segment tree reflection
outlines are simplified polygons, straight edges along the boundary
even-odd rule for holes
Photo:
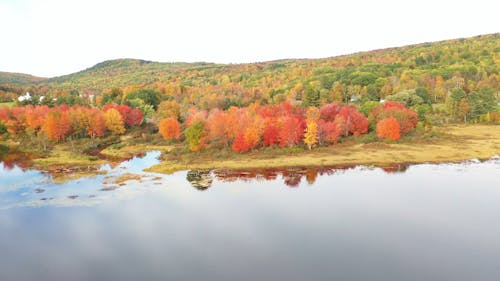
[[[224,182],[247,181],[277,180],[280,175],[282,177],[283,183],[289,187],[299,187],[303,177],[309,185],[313,185],[319,176],[326,175],[331,175],[344,172],[357,167],[357,165],[338,165],[336,166],[310,167],[278,168],[270,168],[252,169],[238,170],[224,169],[214,170],[213,174],[217,180]],[[390,166],[380,167],[387,173],[401,173],[406,171],[410,165],[406,164],[396,164]]]
[[[316,168],[308,168],[310,169],[306,169],[306,181],[311,185],[315,182],[318,174],[318,169]]]
[[[15,151],[14,152],[10,152],[3,154],[0,155],[0,162],[5,170],[11,170],[17,167],[22,168],[20,169],[24,170],[32,166],[32,159],[31,161],[32,156],[26,153]]]
[[[402,173],[406,172],[406,171],[410,165],[405,163],[401,163],[403,164],[394,164],[389,166],[383,167],[381,168],[387,173]]]
[[[208,189],[211,185],[213,180],[210,170],[189,170],[187,174],[186,179],[190,182],[192,186],[199,190],[204,190]]]
[[[286,170],[282,172],[283,179],[285,184],[289,187],[296,187],[300,184],[302,176],[304,175],[301,170]]]

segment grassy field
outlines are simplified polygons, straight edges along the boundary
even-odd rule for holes
[[[15,104],[15,102],[2,102],[4,103],[0,103],[0,107],[6,106],[7,107],[13,107]]]
[[[99,165],[107,162],[98,158],[76,152],[72,152],[71,146],[66,143],[63,144],[59,144],[53,147],[48,156],[41,158],[34,159],[35,166],[44,167],[48,167],[61,165],[74,167],[78,166],[82,167]]]
[[[363,143],[363,139],[348,138],[345,142],[335,145],[316,148],[310,151],[302,147],[288,148],[269,148],[257,150],[246,154],[239,154],[226,149],[209,150],[199,153],[186,152],[182,145],[167,145],[160,139],[155,138],[144,140],[123,135],[120,140],[101,151],[101,155],[108,156],[110,160],[104,160],[82,153],[83,149],[89,145],[83,140],[73,146],[68,143],[57,144],[41,158],[33,159],[33,164],[38,167],[49,172],[62,181],[76,177],[92,175],[97,173],[96,167],[109,161],[114,162],[151,150],[158,150],[164,153],[160,164],[150,167],[148,171],[167,173],[190,169],[205,169],[224,168],[233,169],[279,167],[320,166],[327,166],[348,164],[385,165],[400,163],[450,162],[476,158],[488,158],[495,155],[500,155],[500,126],[471,125],[467,126],[449,126],[435,128],[435,132],[425,137],[418,134],[408,136],[396,143],[376,142]],[[16,144],[3,141],[4,145],[9,146]]]
[[[210,153],[189,154],[173,157],[167,154],[165,161],[148,169],[150,171],[165,173],[188,169],[239,168],[290,167],[299,166],[323,166],[347,164],[384,165],[398,163],[450,162],[476,158],[487,158],[500,154],[500,126],[478,126],[454,126],[440,127],[435,137],[424,141],[395,143],[375,142],[364,144],[360,144],[353,141],[309,151],[284,153],[261,151],[245,154],[226,153],[225,157],[221,157],[214,159],[214,155]]]

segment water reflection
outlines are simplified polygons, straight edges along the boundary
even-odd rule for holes
[[[144,169],[159,162],[160,151],[151,151],[139,157],[134,157],[126,161],[115,163],[111,162],[102,166],[90,167],[57,167],[39,171],[28,166],[18,156],[4,159],[3,165],[0,165],[0,210],[20,207],[67,206],[93,206],[115,200],[131,199],[141,193],[146,191],[145,188],[155,186],[162,182],[164,176],[159,174],[144,172]],[[63,182],[59,182],[61,175],[71,177]]]
[[[28,168],[32,167],[33,163],[32,159],[36,156],[35,155],[14,150],[10,152],[8,147],[0,149],[0,162],[2,165],[3,169],[7,170],[11,170],[18,167],[24,170],[28,169]]]
[[[212,184],[213,180],[210,170],[190,170],[189,172],[188,170],[186,177],[187,181],[189,181],[191,185],[197,189],[201,190],[205,190],[209,188]]]
[[[357,167],[367,167],[354,165],[338,165],[334,166],[308,167],[267,168],[251,169],[230,169],[202,170],[192,170],[188,171],[186,178],[191,185],[197,189],[202,190],[208,189],[212,184],[214,178],[222,182],[249,181],[273,181],[281,179],[286,186],[294,188],[299,186],[303,179],[310,185],[313,185],[319,176],[338,174]],[[386,173],[404,173],[410,165],[408,164],[393,164],[395,165],[384,166],[380,168]]]
[[[211,187],[205,192],[199,192],[186,180],[188,172],[184,171],[161,177],[143,173],[140,180],[127,181],[125,187],[114,183],[123,170],[138,175],[137,166],[156,161],[153,153],[113,167],[106,166],[107,175],[57,185],[36,181],[40,173],[30,170],[24,172],[17,167],[1,175],[0,201],[12,195],[15,202],[47,202],[39,208],[20,208],[0,209],[0,281],[13,281],[160,280],[197,280],[218,281],[283,280],[292,281],[315,280],[451,280],[455,281],[484,280],[497,280],[500,273],[500,224],[496,223],[500,209],[500,158],[489,161],[438,165],[430,164],[414,165],[401,174],[389,174],[378,168],[353,167],[345,169],[307,168],[294,170],[293,183],[300,174],[299,188],[288,189],[284,180],[290,177],[291,171],[272,170],[231,172],[211,171],[191,172],[189,178],[203,189],[210,181]],[[23,189],[11,193],[12,186],[3,186],[7,177],[14,178],[14,173],[18,184],[32,176],[34,180]],[[120,186],[114,190],[102,191],[104,178],[109,176],[109,186]],[[313,182],[315,188],[302,188]]]

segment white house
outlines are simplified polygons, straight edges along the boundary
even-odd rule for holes
[[[21,102],[29,100],[31,100],[32,97],[31,96],[29,92],[26,92],[26,94],[18,97],[18,101]]]

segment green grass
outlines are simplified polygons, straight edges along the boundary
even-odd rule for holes
[[[9,107],[13,107],[15,104],[15,102],[2,102],[4,103],[0,103],[0,107],[4,106]]]

